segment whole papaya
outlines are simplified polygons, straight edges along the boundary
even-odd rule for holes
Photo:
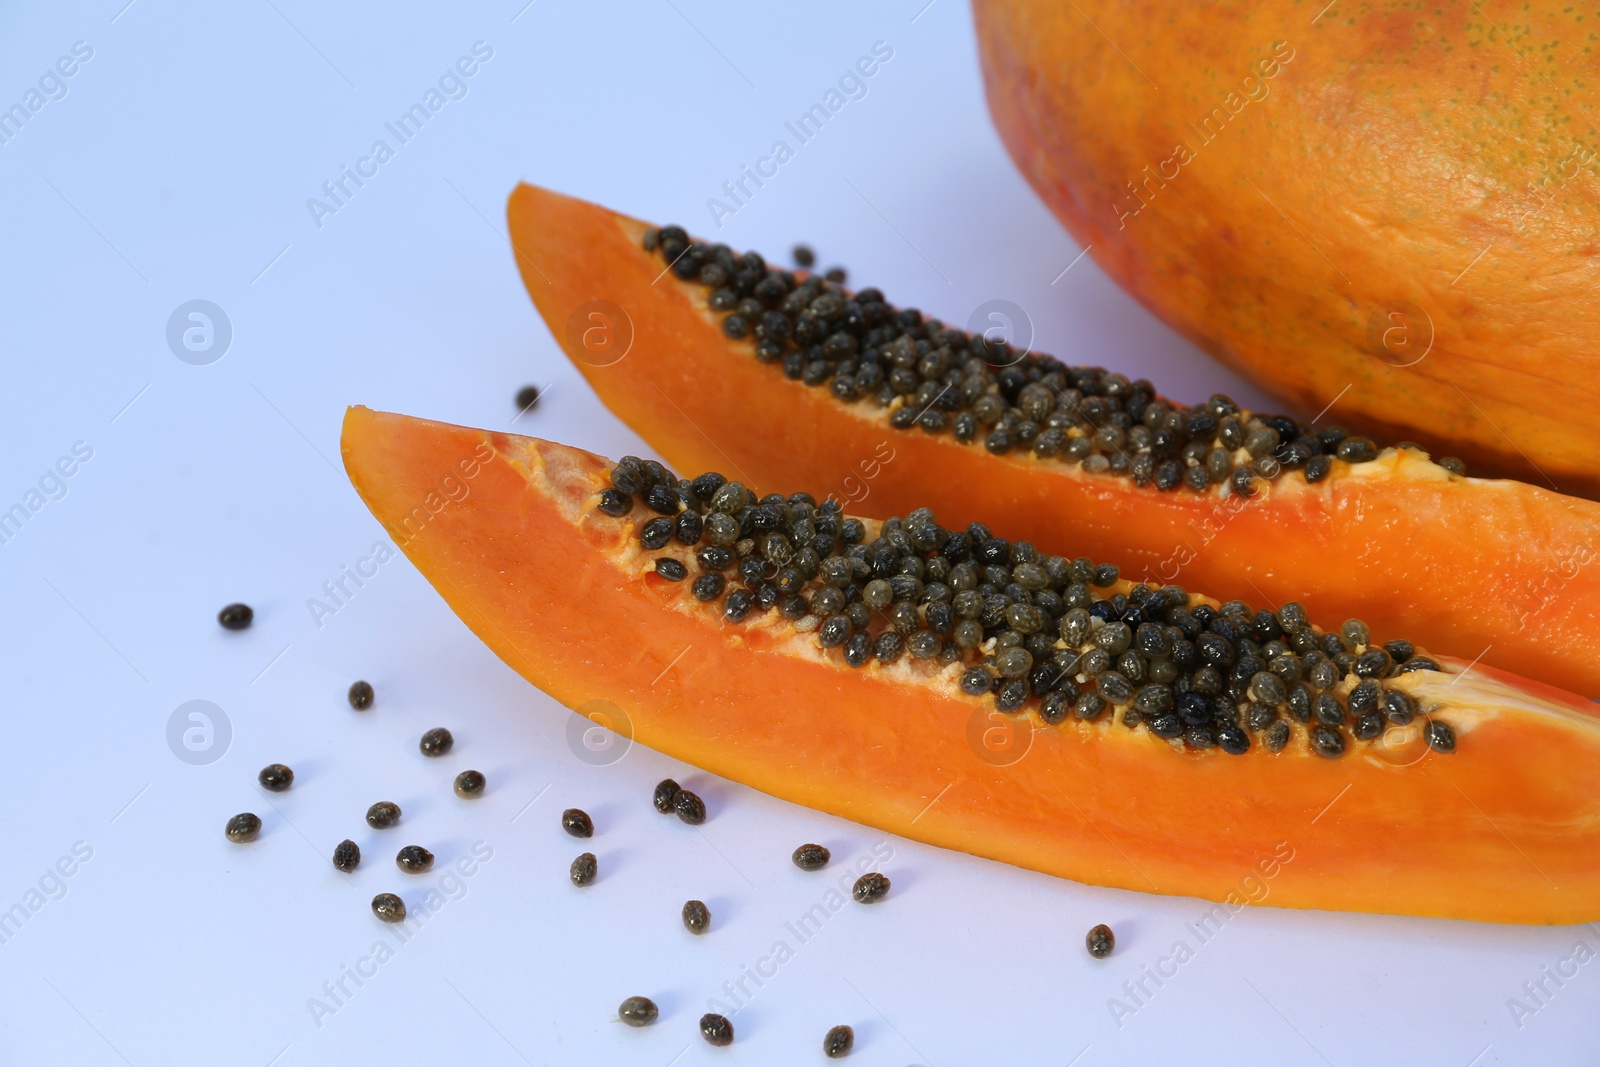
[[[1328,419],[1389,439],[1411,439],[1466,459],[1473,469],[1600,496],[1600,50],[1600,11],[1543,0],[1497,9],[1472,3],[1437,7],[1384,2],[1160,3],[1148,0],[974,0],[989,106],[1009,152],[1030,182],[1102,267],[1157,314],[1308,417],[1332,406]]]

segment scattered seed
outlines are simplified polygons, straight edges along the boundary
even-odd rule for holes
[[[704,822],[706,817],[706,807],[702,799],[696,794],[688,790],[679,790],[673,800],[674,809],[679,818],[685,823],[692,825],[698,825]]]
[[[724,1047],[732,1043],[734,1036],[733,1024],[724,1015],[709,1013],[702,1016],[699,1024],[701,1034],[709,1044],[719,1047]]]
[[[792,251],[792,256],[796,265],[802,268],[811,268],[816,262],[814,251],[806,244],[796,244]]]
[[[396,861],[398,867],[407,873],[416,874],[424,873],[432,868],[434,861],[434,855],[424,847],[416,845],[409,845],[401,848],[397,854]]]
[[[890,890],[890,880],[879,872],[870,872],[861,876],[855,883],[853,889],[853,897],[858,903],[873,904],[882,901]]]
[[[334,850],[332,859],[334,867],[339,870],[347,873],[355,870],[360,861],[360,850],[354,841],[347,839],[338,844]]]
[[[1115,937],[1113,932],[1107,924],[1098,924],[1091,929],[1086,936],[1086,944],[1089,954],[1096,959],[1105,959],[1114,951]]]
[[[678,783],[671,779],[664,779],[655,787],[653,801],[655,809],[662,814],[672,814],[675,810],[675,799],[680,791]]]
[[[438,727],[429,730],[422,735],[419,746],[423,755],[431,757],[439,757],[449,753],[453,746],[453,736],[447,728]]]
[[[580,838],[590,838],[593,834],[593,825],[590,817],[583,809],[571,808],[563,811],[561,819],[563,827],[569,835]]]
[[[261,828],[261,820],[254,813],[241,813],[230,818],[225,827],[225,833],[228,839],[236,843],[246,843],[256,839]]]
[[[372,827],[382,829],[392,827],[401,818],[401,809],[397,804],[387,801],[383,801],[371,805],[366,814],[366,821]]]
[[[472,799],[481,796],[486,786],[485,776],[481,772],[474,770],[466,770],[457,775],[454,782],[454,790],[457,795],[463,798]]]
[[[632,996],[623,1001],[619,1007],[618,1012],[621,1021],[632,1027],[646,1027],[656,1022],[659,1016],[659,1010],[656,1004],[648,998],[640,996]]]
[[[403,922],[406,917],[406,908],[402,899],[397,895],[390,893],[378,893],[372,900],[371,907],[375,916],[385,923],[396,923]]]
[[[708,930],[711,919],[710,911],[702,901],[693,899],[684,904],[682,910],[682,920],[686,928],[693,934],[702,935]]]
[[[585,852],[577,857],[570,866],[569,875],[573,885],[580,887],[585,887],[593,883],[597,875],[597,859],[593,853]]]
[[[804,844],[795,850],[792,855],[792,860],[795,866],[804,871],[815,871],[824,868],[831,859],[831,853],[826,847],[816,844]]]
[[[237,631],[248,628],[253,620],[253,611],[250,606],[242,603],[234,603],[226,606],[219,612],[218,621],[225,629]]]
[[[294,773],[291,768],[280,763],[274,763],[266,766],[259,772],[258,779],[260,785],[265,789],[272,792],[283,792],[289,789],[294,779]]]
[[[830,1029],[825,1036],[823,1044],[823,1050],[826,1057],[831,1058],[842,1058],[850,1053],[853,1048],[854,1040],[854,1031],[849,1025],[839,1025]]]
[[[351,707],[360,712],[369,709],[374,702],[375,696],[374,690],[370,683],[363,681],[355,681],[348,690],[348,701]]]
[[[528,385],[523,387],[517,392],[515,400],[518,410],[524,412],[536,405],[540,398],[540,391],[538,387],[533,385]]]

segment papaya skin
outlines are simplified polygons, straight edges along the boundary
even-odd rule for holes
[[[1243,756],[1182,749],[1105,720],[1045,726],[1034,712],[1006,717],[955,689],[950,667],[908,660],[853,669],[767,614],[736,625],[650,572],[634,536],[638,516],[612,520],[594,509],[610,463],[599,456],[534,439],[358,409],[347,412],[341,444],[346,470],[368,508],[468,626],[513,668],[570,708],[603,707],[636,741],[776,796],[914,839],[1089,883],[1222,901],[1541,924],[1578,923],[1600,917],[1600,803],[1589,784],[1600,761],[1600,723],[1587,701],[1453,662],[1394,680],[1427,712],[1457,730],[1457,751],[1441,756],[1404,729],[1334,761],[1320,758],[1299,735],[1279,754],[1257,746]],[[976,737],[1006,728],[1026,749],[1000,760]],[[441,476],[456,475],[470,487],[451,502],[437,496]]]
[[[1468,4],[1428,7],[1390,2],[1325,7],[1326,1],[1187,5],[1121,1],[974,0],[988,104],[1002,139],[1023,174],[1071,233],[1124,288],[1193,341],[1309,417],[1336,401],[1333,419],[1384,440],[1414,439],[1465,459],[1470,467],[1593,498],[1600,495],[1600,106],[1592,8],[1542,0],[1496,10]]]
[[[1371,464],[1336,463],[1332,476],[1314,485],[1293,471],[1263,486],[1254,498],[1156,490],[1021,453],[999,457],[947,435],[895,430],[872,401],[846,405],[753,359],[751,342],[727,339],[700,286],[681,283],[640,246],[646,224],[580,200],[524,184],[510,196],[511,235],[527,288],[551,330],[607,406],[680,470],[718,470],[767,492],[801,490],[837,495],[850,511],[881,516],[931,506],[947,526],[986,521],[1055,553],[1115,562],[1129,578],[1176,584],[1254,603],[1303,602],[1317,620],[1364,619],[1380,641],[1401,637],[1438,651],[1499,666],[1583,695],[1600,695],[1600,519],[1600,504],[1515,481],[1456,477],[1412,449],[1388,451]],[[568,328],[575,311],[595,299],[625,310],[632,343],[626,354],[585,349],[583,329]]]

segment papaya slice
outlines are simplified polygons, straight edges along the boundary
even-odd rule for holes
[[[1394,642],[1378,647],[1358,621],[1322,631],[1294,604],[1263,611],[1120,578],[1113,567],[1048,555],[979,526],[945,529],[924,509],[877,524],[804,494],[762,497],[715,474],[682,481],[652,461],[606,459],[545,441],[355,408],[345,418],[341,449],[350,479],[373,514],[468,626],[507,663],[559,701],[666,753],[774,795],[907,837],[1083,882],[1236,903],[1265,879],[1268,904],[1555,925],[1600,919],[1600,802],[1591,785],[1600,760],[1600,723],[1589,701],[1538,683]]]
[[[927,505],[955,524],[984,518],[1048,549],[1091,554],[1148,581],[1183,582],[1218,596],[1273,604],[1298,599],[1318,618],[1360,615],[1381,635],[1404,635],[1446,653],[1495,665],[1592,697],[1600,696],[1600,514],[1600,504],[1516,481],[1468,478],[1454,459],[1434,463],[1419,446],[1388,447],[1326,427],[1244,411],[1222,396],[1188,408],[1163,400],[1149,383],[1019,352],[887,304],[876,290],[848,291],[815,275],[769,269],[755,254],[739,255],[545,189],[521,184],[507,208],[517,262],[534,303],[565,350],[609,408],[680,469],[722,469],[750,483],[807,485],[868,514],[888,515]]]

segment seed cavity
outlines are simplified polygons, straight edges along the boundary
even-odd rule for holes
[[[1080,468],[1089,477],[1125,478],[1152,492],[1230,493],[1250,498],[1260,485],[1298,469],[1309,484],[1325,481],[1342,465],[1373,462],[1383,451],[1373,440],[1332,427],[1320,429],[1286,416],[1251,412],[1222,394],[1186,407],[1160,399],[1153,384],[1092,366],[1070,366],[1048,355],[1017,351],[1004,341],[952,328],[913,309],[894,308],[874,287],[848,293],[842,267],[803,277],[768,265],[761,256],[689,239],[680,226],[647,230],[642,246],[660,257],[678,278],[700,285],[727,338],[748,344],[756,361],[808,386],[826,390],[840,403],[872,407],[894,429],[946,435],[995,455],[1022,453]],[[1446,456],[1436,462],[1454,475],[1465,475],[1461,460]],[[801,245],[794,252],[796,265],[811,267],[815,256]]]
[[[801,493],[764,495],[714,472],[683,480],[653,461],[624,456],[611,470],[609,489],[679,511],[675,520],[630,509],[616,520],[646,548],[642,569],[684,584],[670,595],[691,610],[715,611],[719,626],[765,626],[813,640],[821,655],[846,670],[928,670],[948,664],[952,697],[988,702],[1002,714],[1034,716],[1045,726],[1105,721],[1148,734],[1173,749],[1237,756],[1282,753],[1297,734],[1326,759],[1380,737],[1384,723],[1403,725],[1421,712],[1393,680],[1414,670],[1440,670],[1438,663],[1401,638],[1376,646],[1365,622],[1349,618],[1335,630],[1318,629],[1298,602],[1259,612],[1243,601],[1209,604],[1180,587],[1123,583],[1115,566],[1042,553],[1031,542],[1007,540],[980,523],[950,530],[923,507],[872,526],[843,514],[841,501]],[[704,817],[704,803],[668,779],[654,793],[656,808],[693,824]],[[1273,437],[1230,415],[1215,432],[1265,449]],[[660,521],[679,531],[691,515],[714,544],[640,533]],[[1281,442],[1288,429],[1269,423]],[[1036,389],[1023,402],[1042,404]]]

